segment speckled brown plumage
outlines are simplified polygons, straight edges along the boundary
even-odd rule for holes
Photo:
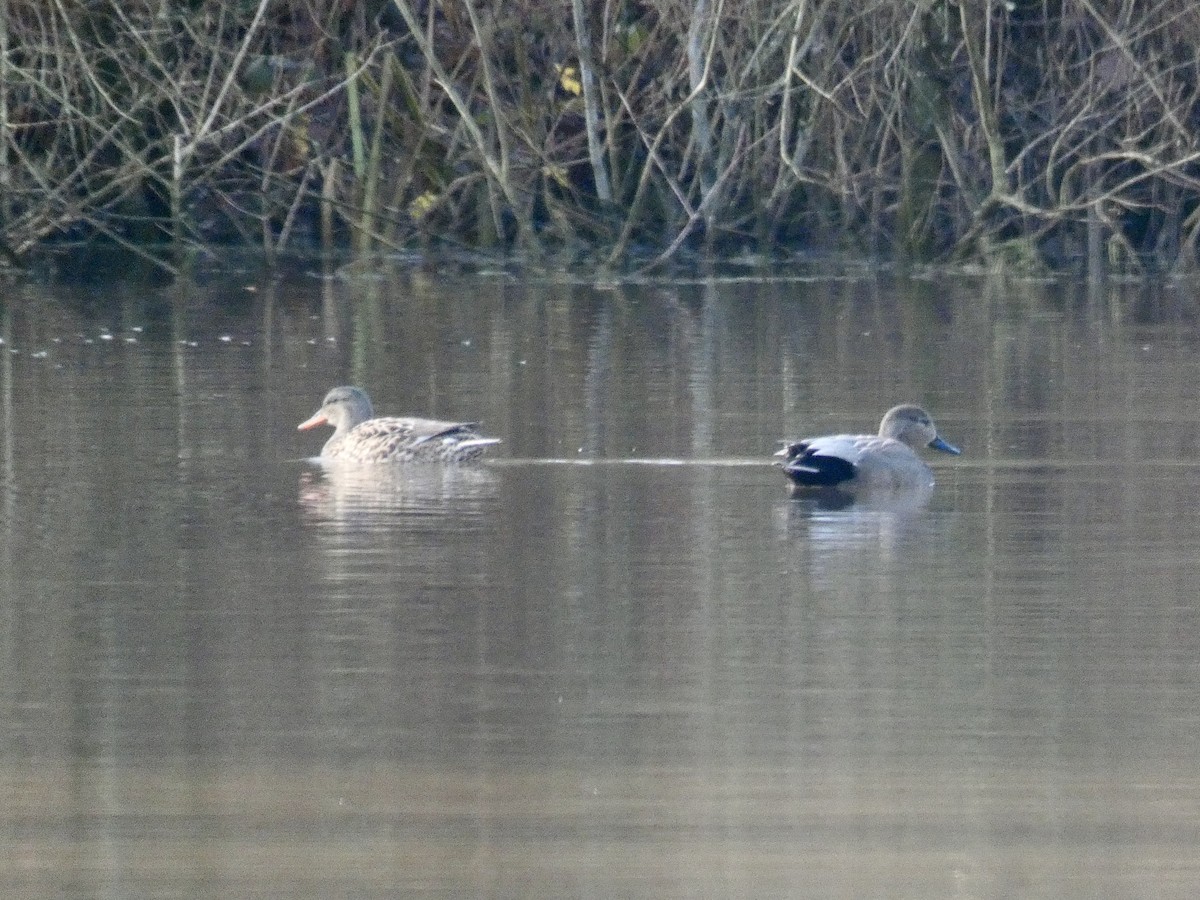
[[[302,431],[326,424],[336,429],[322,449],[321,458],[370,463],[424,461],[431,462],[462,462],[477,458],[490,446],[499,443],[499,439],[480,435],[475,424],[406,417],[374,417],[370,401],[364,390],[347,386],[331,389],[316,413],[297,427]]]

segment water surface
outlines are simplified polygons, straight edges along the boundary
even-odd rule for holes
[[[397,270],[366,280],[230,271],[184,286],[19,286],[3,302],[0,540],[0,662],[4,702],[0,882],[6,896],[1192,897],[1200,887],[1200,613],[1200,514],[1192,487],[1200,478],[1200,334],[1190,289],[874,277],[723,279],[608,285]],[[964,456],[935,458],[936,489],[838,508],[789,496],[769,457],[780,437],[875,426],[885,408],[904,399],[925,403]],[[311,461],[322,438],[294,431],[332,384],[364,384],[382,410],[478,420],[506,441],[484,466],[383,471],[327,470]]]

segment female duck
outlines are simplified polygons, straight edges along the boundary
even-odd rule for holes
[[[474,423],[460,423],[419,418],[374,417],[371,403],[366,393],[357,387],[343,386],[329,390],[318,412],[298,426],[298,430],[307,430],[322,425],[331,425],[336,429],[322,449],[321,457],[367,463],[420,461],[443,462],[461,462],[480,456],[489,446],[499,443],[500,439],[480,436]]]
[[[925,446],[956,456],[962,451],[940,438],[929,414],[917,405],[903,404],[890,409],[883,418],[877,435],[831,435],[802,440],[788,444],[774,455],[783,457],[782,468],[793,484],[793,488],[898,489],[925,487],[933,483],[932,472],[915,451]]]

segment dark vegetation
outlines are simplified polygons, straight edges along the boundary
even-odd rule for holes
[[[273,253],[296,246],[349,246],[358,250],[447,245],[535,255],[547,253],[622,265],[666,260],[679,255],[829,251],[1039,268],[1074,263],[1131,270],[1196,267],[1200,213],[1200,3],[1184,0],[444,0],[0,0],[0,254],[13,265],[52,241],[105,241],[177,262],[181,248],[248,242]]]

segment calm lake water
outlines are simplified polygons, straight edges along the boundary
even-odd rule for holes
[[[1200,890],[1200,311],[1195,284],[1146,286],[864,276],[740,277],[618,284],[397,268],[349,279],[223,269],[186,284],[6,285],[0,300],[0,698],[0,894],[7,897],[582,897],[1193,898]],[[935,490],[837,508],[790,498],[770,458],[779,438],[875,426],[886,407],[907,399],[926,404],[963,456],[934,458]],[[326,471],[311,461],[325,436],[295,431],[332,385],[362,384],[382,411],[479,420],[504,442],[483,466]]]

